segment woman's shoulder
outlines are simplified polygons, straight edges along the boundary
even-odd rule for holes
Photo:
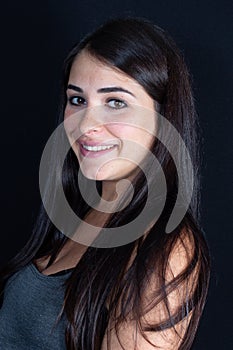
[[[191,321],[195,323],[196,312],[198,312],[199,304],[193,297],[197,288],[200,277],[200,271],[202,270],[201,239],[197,233],[190,229],[184,228],[175,235],[167,238],[168,245],[166,252],[161,252],[161,257],[160,261],[151,259],[150,264],[150,269],[145,280],[145,287],[140,297],[140,318],[136,321],[133,316],[121,324],[117,328],[112,328],[108,336],[108,340],[114,349],[131,348],[144,350],[155,349],[154,344],[162,350],[174,350],[179,349],[180,345],[185,341],[187,330]],[[105,342],[107,342],[107,335],[101,350],[107,349]],[[208,275],[204,278],[208,279]],[[194,336],[195,332],[194,333],[190,336]]]

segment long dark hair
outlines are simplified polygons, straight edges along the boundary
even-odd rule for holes
[[[122,71],[137,81],[153,99],[161,114],[175,126],[184,141],[191,157],[195,181],[191,203],[181,223],[169,234],[165,234],[165,227],[175,202],[179,181],[175,165],[170,154],[161,142],[157,139],[151,150],[159,161],[166,177],[167,187],[166,203],[161,215],[145,235],[128,244],[112,248],[88,248],[66,282],[66,289],[63,310],[67,317],[66,342],[68,349],[88,349],[99,350],[109,325],[114,319],[115,329],[131,315],[144,336],[146,331],[158,331],[172,327],[192,313],[191,319],[186,334],[181,343],[179,349],[187,349],[191,347],[205,302],[209,279],[209,258],[208,249],[200,227],[199,208],[199,147],[198,126],[189,74],[182,55],[171,38],[165,31],[146,20],[135,18],[121,18],[109,21],[92,33],[86,36],[79,44],[74,46],[65,61],[61,111],[58,123],[62,122],[66,99],[66,91],[70,70],[75,57],[84,49],[100,61]],[[2,272],[1,289],[3,294],[5,282],[14,273],[34,260],[47,255],[51,256],[48,266],[52,263],[68,238],[60,233],[48,216],[42,204],[31,238],[18,255],[9,262]],[[77,176],[80,167],[72,149],[68,152],[63,168],[63,188],[70,205],[79,217],[83,218],[91,208],[84,200],[80,192]],[[113,213],[105,227],[118,227],[127,223],[141,212],[147,199],[148,180],[141,171],[134,181],[134,195],[129,205],[120,212]],[[145,330],[140,323],[141,316],[144,312],[141,300],[149,281],[155,274],[159,283],[154,289],[150,304],[151,310],[160,303],[164,303],[168,311],[167,318],[149,325]],[[166,273],[170,255],[179,240],[190,258],[185,269],[167,284]],[[191,286],[175,311],[169,311],[168,294],[186,284]],[[184,179],[188,179],[187,161],[180,154],[179,165]],[[56,181],[56,165],[50,168],[48,176],[48,184]],[[150,164],[149,180],[156,189],[156,171]],[[179,151],[171,133],[165,136],[167,145]],[[98,190],[101,194],[101,182],[97,182]],[[59,163],[59,156],[53,156]],[[58,200],[55,192],[54,203]]]

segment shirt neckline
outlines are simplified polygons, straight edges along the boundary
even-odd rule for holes
[[[57,273],[46,275],[39,271],[37,267],[36,267],[34,263],[31,263],[29,266],[31,270],[34,274],[35,275],[39,278],[45,280],[45,279],[48,280],[48,279],[53,280],[64,280],[64,278],[70,275],[73,270],[73,268],[72,268],[65,270],[58,271]]]

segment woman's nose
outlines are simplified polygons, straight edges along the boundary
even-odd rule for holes
[[[98,111],[99,113],[97,106],[96,108],[92,107],[94,108],[86,108],[86,109],[82,111],[82,114],[79,125],[79,129],[81,133],[82,134],[86,134],[91,135],[89,134],[95,133],[103,129],[103,123],[101,123],[100,117]]]

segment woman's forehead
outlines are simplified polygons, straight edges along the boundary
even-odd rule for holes
[[[76,77],[84,80],[88,77],[92,76],[100,79],[109,78],[117,80],[121,82],[135,84],[139,85],[137,81],[116,67],[112,66],[101,60],[96,58],[90,54],[84,49],[75,59],[72,65],[70,73],[70,77]]]

